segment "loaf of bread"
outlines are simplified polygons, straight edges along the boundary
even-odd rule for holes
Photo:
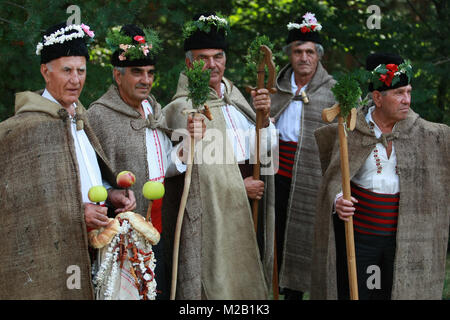
[[[92,247],[97,249],[102,248],[106,245],[109,244],[116,234],[119,232],[120,224],[118,220],[110,218],[109,224],[105,227],[97,229],[91,230],[88,234],[89,242]]]
[[[160,240],[160,234],[152,224],[150,221],[146,221],[144,217],[136,213],[128,211],[129,212],[123,212],[116,216],[116,218],[119,217],[122,219],[127,219],[130,223],[134,230],[138,232],[148,240],[152,245],[157,245]]]
[[[130,211],[126,212],[123,212],[117,215],[114,219],[110,218],[109,224],[105,227],[100,228],[92,230],[88,233],[88,237],[90,245],[94,248],[99,249],[110,243],[114,237],[118,233],[120,229],[120,225],[119,218],[123,220],[128,220],[134,230],[141,234],[144,237],[153,245],[157,245],[160,240],[160,235],[158,231],[154,227],[150,221],[146,221],[145,218],[140,215]]]

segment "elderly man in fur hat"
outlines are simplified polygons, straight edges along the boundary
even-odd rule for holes
[[[344,200],[339,192],[341,188],[339,150],[336,124],[317,129],[316,133],[324,175],[318,198],[317,218],[315,235],[311,297],[322,299],[349,299],[344,227],[344,221],[353,216],[359,298],[367,300],[378,299],[441,299],[445,274],[445,264],[448,239],[450,210],[448,204],[448,196],[450,192],[450,129],[447,125],[427,122],[411,109],[411,87],[412,68],[409,62],[394,54],[377,53],[367,56],[366,67],[370,74],[369,95],[372,99],[358,110],[356,128],[348,134],[348,147],[352,201]]]
[[[0,186],[0,208],[2,219],[0,240],[2,244],[0,251],[0,299],[92,299],[91,264],[88,251],[87,228],[98,228],[108,224],[107,208],[91,202],[87,195],[92,186],[101,185],[104,178],[113,186],[115,180],[107,159],[85,116],[85,110],[78,99],[86,79],[86,63],[90,56],[84,39],[93,37],[94,33],[85,25],[67,25],[63,23],[49,28],[38,45],[36,53],[41,56],[41,73],[45,81],[45,90],[37,92],[26,91],[16,94],[15,115],[0,124],[0,165],[2,169],[2,182]],[[132,210],[136,207],[133,192],[126,198],[124,190],[108,189],[108,200],[117,208],[115,212]]]
[[[113,66],[113,75],[115,82],[102,97],[92,103],[87,113],[88,117],[113,168],[118,172],[128,170],[134,173],[137,182],[130,189],[135,191],[137,202],[137,212],[145,216],[147,211],[148,201],[144,197],[141,190],[145,182],[150,181],[164,182],[165,177],[169,177],[184,172],[186,168],[179,158],[183,152],[179,144],[174,148],[168,135],[169,131],[166,125],[165,119],[161,112],[161,106],[150,92],[153,84],[157,54],[160,50],[160,41],[158,35],[151,29],[142,29],[135,25],[129,24],[123,26],[120,30],[112,29],[107,38],[107,43],[116,48],[111,58],[111,62]],[[153,247],[156,260],[157,299],[167,299],[169,294],[166,282],[163,240]],[[161,211],[162,199],[152,201],[151,222],[160,233],[162,232],[162,222]],[[205,128],[201,117],[187,119],[187,126],[191,134],[200,137]]]
[[[335,101],[331,89],[336,81],[327,73],[321,62],[324,51],[320,34],[322,28],[312,13],[306,13],[301,22],[288,24],[287,45],[284,49],[289,58],[289,62],[277,75],[277,92],[272,95],[271,116],[274,117],[276,127],[279,131],[279,168],[275,178],[277,255],[280,276],[279,285],[286,300],[302,299],[303,293],[310,290],[310,273],[316,197],[321,178],[321,170],[317,147],[314,137],[314,131],[325,124],[321,116],[322,109],[332,106]]]
[[[197,152],[193,170],[189,197],[184,218],[181,238],[177,295],[177,299],[264,299],[268,297],[268,288],[266,278],[270,282],[272,274],[273,236],[273,222],[272,175],[264,176],[264,180],[253,180],[250,157],[254,140],[251,136],[255,131],[255,108],[263,113],[262,145],[270,148],[276,145],[276,136],[271,138],[275,128],[269,121],[270,99],[267,89],[262,89],[252,92],[254,110],[248,103],[238,89],[224,75],[226,64],[226,36],[229,31],[227,19],[212,13],[205,13],[194,17],[193,21],[187,22],[184,29],[184,50],[186,54],[186,66],[191,66],[195,60],[203,60],[206,68],[211,70],[209,97],[205,104],[211,109],[213,120],[207,122],[207,131],[202,144],[203,153]],[[188,98],[187,77],[181,72],[176,93],[171,103],[164,108],[169,127],[180,128],[186,120],[181,111],[185,109],[191,109],[191,102]],[[265,242],[261,249],[263,257],[262,263],[253,224],[249,199],[259,199],[262,207],[258,220],[266,228],[263,234]],[[164,216],[176,218],[178,200],[164,202]],[[183,186],[183,180],[168,181],[167,190],[178,189]],[[208,156],[217,157],[211,160]],[[227,159],[217,156],[224,155]]]

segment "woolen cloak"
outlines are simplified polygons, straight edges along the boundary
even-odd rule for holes
[[[271,283],[273,266],[274,218],[274,210],[273,175],[261,176],[265,183],[265,196],[259,202],[259,214],[258,221],[262,222],[264,243],[262,250],[263,260],[261,260],[250,207],[240,170],[232,153],[231,164],[208,164],[204,162],[193,165],[192,180],[181,232],[177,292],[177,299],[266,299],[268,295],[268,283]],[[232,151],[231,143],[227,137],[225,119],[220,107],[228,104],[232,105],[254,124],[256,117],[255,113],[237,88],[229,80],[222,78],[225,85],[224,99],[219,98],[214,90],[210,88],[209,100],[205,103],[211,110],[213,121],[205,120],[207,130],[216,129],[222,133],[222,141],[213,141],[208,144],[222,147]],[[169,129],[185,128],[186,118],[180,111],[192,108],[191,100],[187,100],[187,77],[181,72],[176,93],[171,103],[163,109]],[[163,217],[172,220],[171,233],[173,234],[184,182],[182,177],[166,179],[166,190],[173,199],[165,198],[163,205]],[[206,136],[202,141],[203,145],[208,145]],[[196,157],[200,156],[198,151]]]
[[[449,204],[450,184],[450,129],[446,125],[429,122],[419,117],[411,108],[407,118],[396,123],[392,133],[386,136],[387,140],[393,139],[396,154],[399,179],[400,195],[392,294],[392,299],[441,299],[442,295],[445,273],[446,254],[448,242],[450,208]],[[313,256],[311,299],[337,299],[336,278],[336,255],[332,217],[332,209],[335,197],[342,190],[337,125],[333,124],[317,130],[315,134],[319,148],[322,168],[324,175],[318,195]],[[350,177],[355,176],[379,140],[370,129],[365,119],[369,107],[365,106],[358,109],[356,128],[348,134],[348,146]]]
[[[315,208],[317,192],[322,176],[317,145],[314,136],[314,131],[318,128],[325,125],[321,115],[323,109],[331,107],[335,102],[334,96],[330,90],[336,82],[327,72],[319,61],[315,74],[308,85],[305,92],[309,100],[307,104],[303,103],[297,149],[295,154],[290,191],[287,209],[286,228],[284,240],[284,248],[280,270],[279,287],[306,292],[310,290],[310,280]],[[291,87],[292,66],[288,64],[282,69],[277,77],[277,93],[272,94],[271,115],[277,121],[294,97]]]
[[[70,122],[67,111],[60,105],[41,96],[42,91],[37,93],[26,91],[17,94],[15,105],[16,115],[0,123],[0,164],[2,180],[0,187],[0,213],[2,222],[0,228],[0,299],[93,299],[93,288],[91,282],[91,264],[88,251],[88,242],[84,214],[84,205],[82,201],[80,177]],[[76,109],[77,117],[84,120],[84,130],[97,155],[103,178],[110,181],[113,176],[99,143],[84,116],[85,110],[79,101]]]
[[[138,111],[126,104],[121,98],[116,85],[111,85],[107,92],[101,97],[91,104],[87,112],[87,116],[92,127],[101,144],[103,149],[109,160],[114,171],[119,172],[127,170],[132,172],[136,178],[135,184],[128,189],[133,190],[136,200],[136,207],[135,212],[140,214],[145,217],[146,215],[149,202],[142,194],[142,188],[149,178],[146,142],[146,129],[160,129],[164,132],[169,132],[166,126],[165,120],[161,112],[161,106],[151,94],[147,98],[153,110],[153,114],[148,119],[143,119]]]
[[[147,100],[152,107],[153,111],[145,120],[138,111],[125,103],[120,96],[117,86],[113,84],[104,95],[90,105],[87,114],[89,120],[115,172],[130,171],[136,176],[136,182],[129,189],[133,191],[136,199],[136,207],[135,211],[146,218],[149,201],[143,196],[142,187],[149,179],[149,170],[147,158],[146,129],[161,129],[164,135],[169,132],[166,126],[164,117],[161,112],[161,107],[152,94],[148,96]],[[169,295],[164,264],[163,242],[153,246],[156,260],[156,272],[157,290],[161,291],[157,296],[162,299],[166,299]]]

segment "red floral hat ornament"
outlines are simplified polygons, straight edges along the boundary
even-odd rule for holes
[[[138,26],[129,24],[130,25],[125,25],[121,28],[115,27],[108,31],[106,42],[113,52],[111,59],[111,65],[119,67],[141,66],[150,65],[154,65],[156,61],[156,56],[161,49],[160,45],[161,41],[157,33],[150,28],[144,29],[139,28]]]
[[[407,60],[399,65],[393,63],[387,64],[381,64],[376,67],[372,72],[371,82],[375,84],[375,87],[382,87],[383,85],[387,87],[393,87],[400,83],[402,74],[406,75],[407,79],[407,83],[405,85],[409,83],[412,76],[412,67],[410,62],[411,61]]]
[[[304,41],[310,41],[321,44],[321,40],[319,34],[322,29],[322,26],[317,20],[314,13],[307,12],[302,18],[303,18],[302,22],[290,22],[287,24],[288,34],[288,38],[286,42],[288,44],[292,42],[297,40]]]

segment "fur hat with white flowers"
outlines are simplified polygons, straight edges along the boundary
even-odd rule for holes
[[[79,25],[74,24],[68,25],[64,22],[48,28],[43,35],[41,42],[39,42],[36,48],[36,54],[41,56],[41,65],[64,56],[82,56],[86,57],[86,60],[89,60],[89,54],[86,42],[86,38],[90,40],[94,37],[94,33],[89,26],[83,24]]]
[[[322,44],[322,41],[319,33],[321,32],[322,27],[315,17],[315,14],[308,12],[302,17],[304,19],[300,22],[298,19],[296,22],[291,22],[287,25],[288,31],[288,36],[285,44],[290,44],[291,42],[299,40],[302,41],[310,41],[315,43]]]
[[[207,12],[209,13],[198,14],[194,16],[192,21],[188,21],[183,27],[184,47],[184,52],[195,49],[221,49],[226,50],[228,46],[226,38],[230,30],[228,20],[223,16],[214,12]]]

